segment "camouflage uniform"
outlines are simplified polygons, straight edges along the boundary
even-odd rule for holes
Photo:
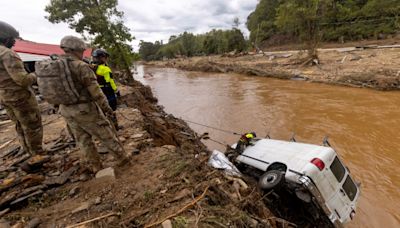
[[[104,114],[104,113],[108,116],[113,114],[113,112],[109,106],[106,98],[100,89],[94,73],[88,65],[73,55],[66,54],[64,57],[73,59],[69,65],[76,89],[80,92],[79,102],[77,104],[67,105],[60,105],[60,113],[66,120],[74,135],[78,145],[83,153],[84,163],[86,163],[92,168],[94,172],[101,168],[101,161],[98,153],[92,138],[94,136],[101,141],[120,163],[124,163],[128,159],[123,148],[116,135],[115,129],[112,126]]]
[[[43,132],[41,118],[41,114],[35,96],[30,87],[36,80],[35,74],[28,74],[24,69],[22,61],[14,51],[0,44],[0,102],[5,108],[10,119],[16,124],[16,128],[21,146],[24,150],[33,155],[39,153],[43,152],[42,146]]]

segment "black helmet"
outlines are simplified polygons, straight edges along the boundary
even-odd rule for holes
[[[97,49],[93,51],[92,54],[93,57],[107,57],[109,56],[108,52],[103,49]]]
[[[7,23],[2,21],[0,21],[0,39],[2,40],[11,39],[9,38],[14,39],[19,37],[19,33],[14,27]]]
[[[255,132],[251,132],[251,134],[255,137],[257,137]]]

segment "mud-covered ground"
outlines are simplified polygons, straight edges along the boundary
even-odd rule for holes
[[[121,86],[122,100],[121,105],[117,112],[117,116],[122,129],[118,131],[118,135],[126,150],[132,157],[133,164],[115,170],[115,177],[97,178],[85,175],[79,161],[79,149],[73,146],[66,130],[63,118],[53,112],[49,105],[42,103],[44,131],[44,142],[48,151],[47,158],[39,168],[29,175],[20,168],[26,158],[18,150],[18,145],[12,123],[2,123],[0,130],[0,166],[1,170],[0,183],[0,227],[161,227],[161,223],[172,223],[173,227],[290,227],[289,223],[284,220],[276,218],[263,202],[262,195],[251,178],[243,178],[244,182],[224,175],[221,171],[210,168],[207,164],[209,153],[194,131],[190,129],[186,123],[164,112],[148,87],[136,83],[130,86]],[[105,167],[112,166],[114,161],[113,157],[97,142]]]
[[[319,61],[313,64],[308,60],[307,55],[304,51],[292,51],[264,52],[263,54],[239,53],[238,54],[232,53],[220,56],[211,56],[175,59],[163,61],[149,62],[148,64],[163,67],[170,67],[192,71],[215,72],[231,72],[250,75],[271,77],[284,79],[301,80],[305,80],[330,84],[372,88],[382,90],[396,90],[400,89],[400,47],[384,48],[379,48],[376,46],[368,46],[361,48],[347,48],[325,49],[319,50]]]

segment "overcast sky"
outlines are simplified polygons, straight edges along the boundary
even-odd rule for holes
[[[250,12],[254,10],[258,0],[145,0],[119,0],[119,9],[125,13],[124,19],[126,26],[130,28],[132,33],[136,38],[133,44],[135,51],[140,40],[151,41],[162,40],[167,41],[171,35],[177,34],[187,31],[195,33],[203,33],[213,29],[224,29],[231,28],[235,17],[239,17],[241,23],[240,28],[247,36],[248,32],[245,25],[246,19]],[[14,26],[19,31],[22,38],[33,41],[47,43],[58,44],[61,39],[64,35],[77,35],[73,30],[69,29],[67,24],[52,24],[45,19],[47,13],[43,10],[50,0],[1,0],[1,9],[0,20],[8,23]]]

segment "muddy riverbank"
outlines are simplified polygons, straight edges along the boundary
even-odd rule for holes
[[[209,151],[190,127],[183,121],[165,112],[158,104],[150,89],[139,83],[126,87],[120,86],[122,96],[121,101],[122,106],[117,110],[117,117],[122,128],[117,133],[126,150],[132,157],[132,165],[104,172],[105,177],[89,176],[85,174],[84,167],[80,165],[79,148],[73,146],[66,130],[66,125],[62,117],[52,111],[45,102],[41,104],[44,127],[44,141],[48,152],[45,159],[31,160],[36,168],[29,173],[20,167],[28,157],[24,152],[19,150],[13,123],[2,122],[0,133],[0,167],[1,171],[0,184],[0,227],[85,227],[161,227],[161,223],[165,221],[175,227],[257,227],[288,227],[288,222],[277,218],[263,203],[261,193],[252,179],[245,178],[244,182],[234,178],[226,178],[223,173],[208,166]],[[112,167],[115,161],[105,148],[97,141],[104,167]]]
[[[236,73],[254,76],[259,76],[283,79],[304,80],[315,82],[356,87],[362,87],[371,88],[379,90],[400,90],[400,48],[395,47],[391,48],[377,48],[373,46],[369,48],[353,48],[323,49],[319,51],[319,61],[318,65],[303,64],[307,53],[296,51],[266,52],[262,54],[235,55],[215,56],[184,58],[161,61],[149,62],[144,64],[160,67],[168,67],[191,71],[226,73]]]

